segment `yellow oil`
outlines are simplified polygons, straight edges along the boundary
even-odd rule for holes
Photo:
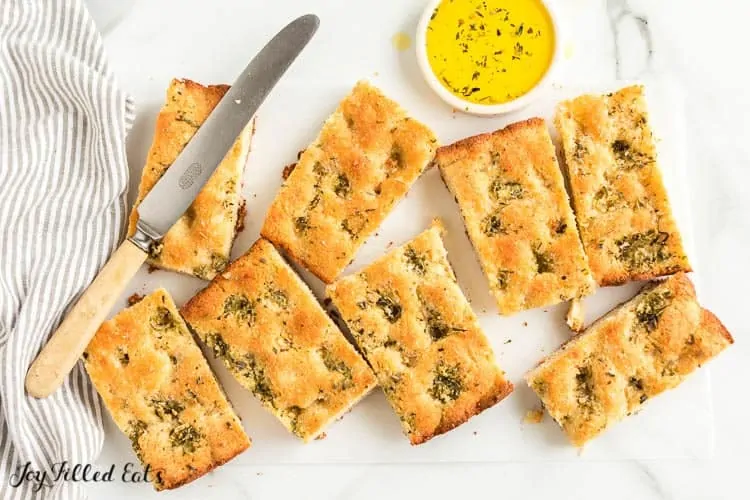
[[[541,80],[549,68],[554,54],[556,41],[552,21],[547,10],[539,0],[444,0],[435,10],[427,27],[426,42],[427,54],[432,70],[448,90],[460,98],[469,102],[488,105],[508,102],[528,92]]]
[[[398,32],[393,36],[391,40],[392,44],[396,50],[401,51],[407,50],[411,45],[411,37],[407,34],[402,32]]]

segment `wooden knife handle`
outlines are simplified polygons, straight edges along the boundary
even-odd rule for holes
[[[26,390],[32,396],[38,398],[47,397],[61,386],[65,378],[71,371],[130,280],[146,259],[146,253],[130,241],[126,239],[115,252],[57,329],[30,367],[25,379]]]

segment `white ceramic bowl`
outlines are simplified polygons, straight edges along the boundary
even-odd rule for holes
[[[427,28],[434,11],[444,0],[429,0],[418,24],[415,39],[418,65],[425,79],[434,92],[448,104],[455,109],[476,115],[492,116],[507,113],[521,109],[533,101],[549,87],[552,75],[558,66],[561,59],[562,35],[558,14],[555,5],[555,0],[539,0],[548,11],[554,31],[555,43],[554,50],[550,64],[545,74],[535,86],[526,93],[506,103],[486,105],[469,102],[455,95],[443,86],[433,71],[429,62],[427,54],[426,41]]]

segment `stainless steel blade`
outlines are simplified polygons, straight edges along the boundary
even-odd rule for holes
[[[277,82],[308,43],[317,30],[320,21],[316,15],[305,15],[292,22],[279,32],[253,59],[234,83],[178,157],[138,206],[139,220],[138,225],[139,233],[131,239],[142,248],[150,244],[149,240],[158,240],[164,235],[189,207],[202,188]]]

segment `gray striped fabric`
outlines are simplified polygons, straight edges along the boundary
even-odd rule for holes
[[[118,87],[105,62],[102,41],[81,0],[1,0],[0,11],[0,498],[83,498],[83,485],[58,482],[33,493],[33,483],[11,488],[11,477],[28,461],[35,470],[48,470],[56,462],[88,463],[96,459],[104,439],[98,398],[79,363],[61,390],[49,398],[39,401],[25,396],[23,382],[28,366],[77,296],[84,290],[117,244],[124,227],[128,178],[124,140],[133,118],[133,103]]]

